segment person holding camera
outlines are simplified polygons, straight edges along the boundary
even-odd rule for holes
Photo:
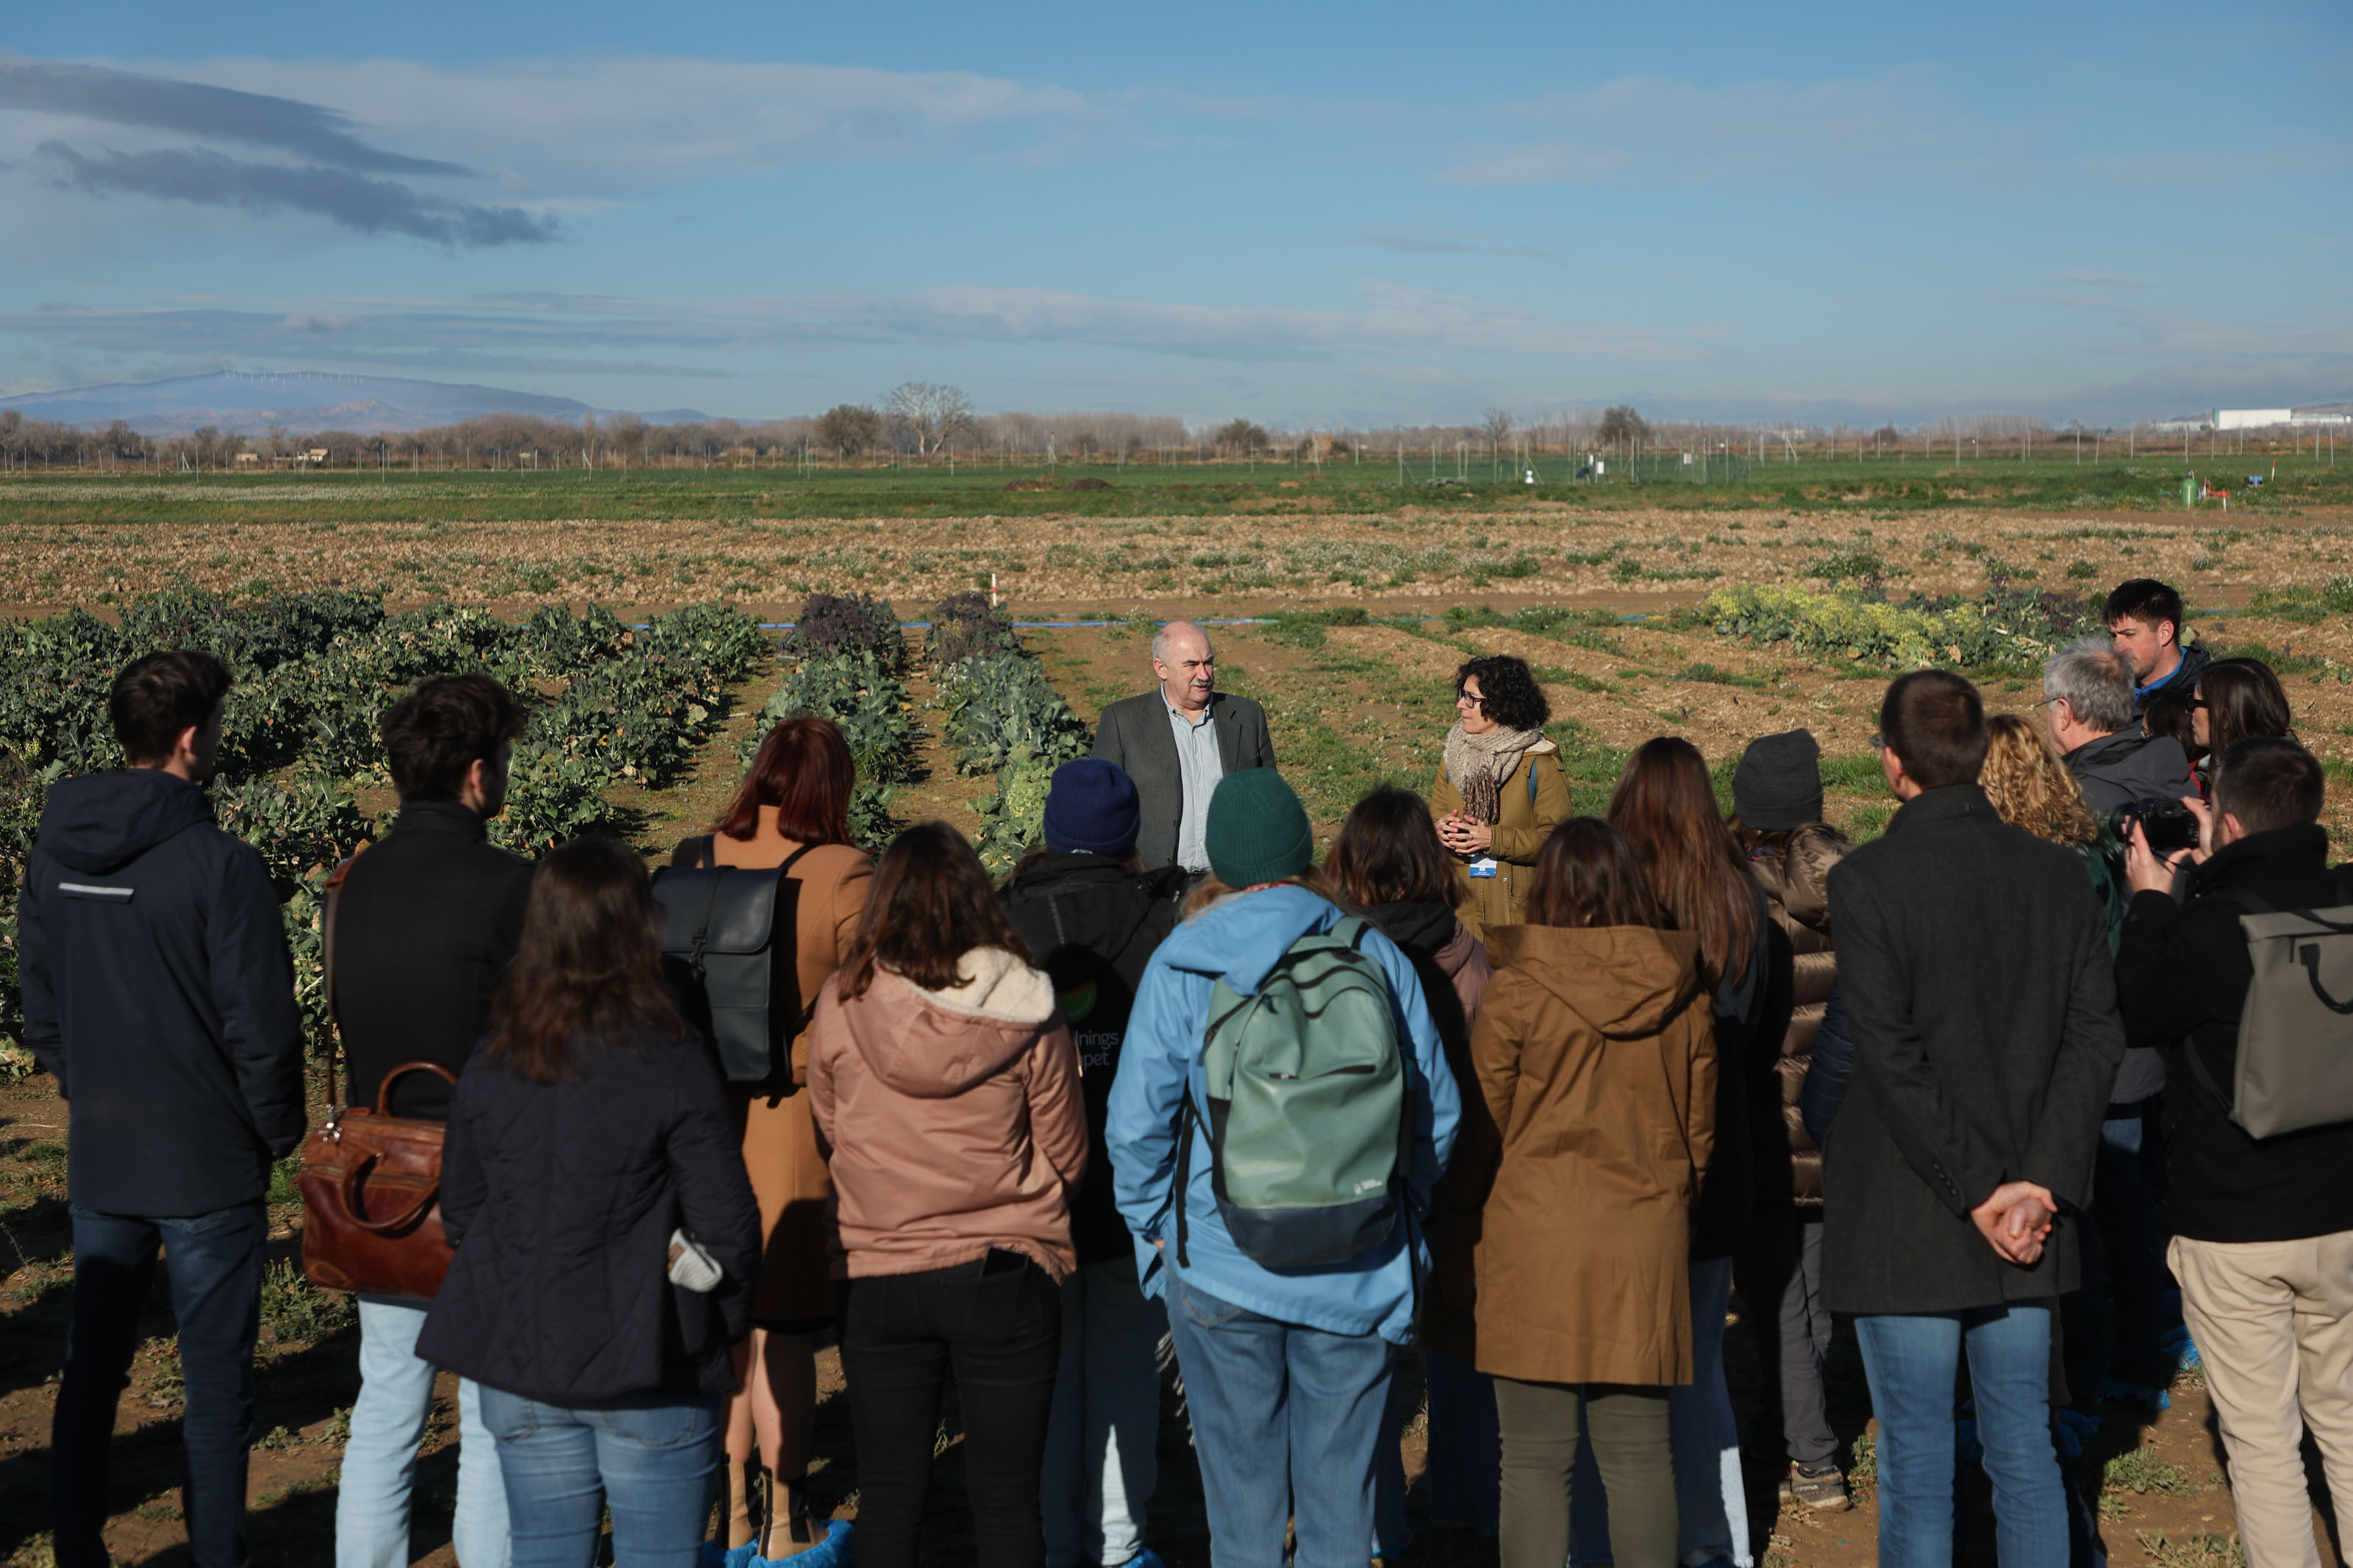
[[[2104,816],[2150,797],[2170,802],[2197,793],[2187,758],[2179,743],[2167,737],[2147,735],[2137,722],[2133,666],[2104,639],[2082,639],[2044,664],[2042,706],[2050,737],[2082,788],[2087,805]]]
[[[2322,765],[2298,743],[2283,737],[2255,737],[2233,743],[2222,756],[2200,848],[2164,858],[2136,824],[2126,855],[2132,892],[2116,966],[2127,1043],[2165,1048],[2170,1070],[2166,1112],[2172,1241],[2168,1252],[2225,1446],[2241,1539],[2253,1568],[2302,1568],[2320,1563],[2300,1441],[2307,1426],[2318,1442],[2339,1519],[2353,1511],[2353,1121],[2254,1138],[2233,1119],[2242,1020],[2256,973],[2242,916],[2261,910],[2325,910],[2353,903],[2353,869],[2328,870]],[[2173,898],[2179,863],[2189,861],[2183,903]]]

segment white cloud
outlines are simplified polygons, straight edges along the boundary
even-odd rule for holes
[[[1637,179],[1694,184],[1734,182],[1778,189],[1856,188],[1861,183],[1895,177],[1941,185],[1984,185],[2015,168],[2027,145],[2024,131],[1968,112],[1926,70],[1912,67],[1871,78],[1799,82],[1761,81],[1710,86],[1646,76],[1621,78],[1585,90],[1502,105],[1499,119],[1525,130],[1520,136],[1466,144],[1444,177],[1471,185],[1587,184]]]
[[[710,375],[736,374],[691,356],[903,345],[1071,345],[1245,364],[1461,353],[1662,360],[1721,357],[1722,335],[1682,327],[1669,331],[1568,318],[1373,279],[1361,283],[1355,310],[1113,300],[1065,290],[949,286],[895,295],[839,293],[661,300],[601,295],[515,294],[461,299],[188,300],[141,310],[102,309],[0,316],[0,331],[82,352],[128,353],[165,342],[177,353],[206,351],[259,359],[298,354],[370,365],[528,369],[560,353],[567,369],[664,354],[666,371]]]

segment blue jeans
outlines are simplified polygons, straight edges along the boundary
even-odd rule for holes
[[[1043,1460],[1042,1518],[1048,1568],[1117,1568],[1143,1550],[1145,1508],[1156,1486],[1156,1447],[1160,1405],[1159,1342],[1168,1330],[1164,1303],[1142,1295],[1133,1256],[1080,1267],[1060,1288],[1061,1338]]]
[[[1187,1286],[1180,1272],[1169,1279],[1169,1316],[1194,1429],[1215,1568],[1283,1568],[1286,1522],[1295,1522],[1294,1568],[1364,1568],[1375,1527],[1375,1449],[1384,1437],[1394,1446],[1396,1432],[1383,1429],[1396,1349],[1376,1334],[1345,1335],[1287,1323],[1250,1311]]]
[[[1854,1320],[1878,1423],[1875,1458],[1880,1498],[1879,1563],[1882,1568],[1948,1568],[1954,1548],[1956,1474],[1955,1382],[1965,1345],[1985,1470],[1992,1484],[2001,1568],[2065,1568],[2069,1561],[2069,1522],[2050,1426],[2051,1306],[2042,1301],[1943,1313],[1862,1315]]]
[[[2102,1376],[2162,1389],[2170,1380],[2160,1352],[2165,1237],[2158,1211],[2166,1185],[2160,1095],[2108,1108],[2095,1155],[2093,1201],[2081,1216],[2082,1289],[2060,1300],[2068,1390],[2073,1407],[2088,1411],[2095,1403]],[[2113,1300],[2116,1342],[2110,1343],[2108,1301]]]
[[[1688,1566],[1725,1560],[1744,1568],[1753,1563],[1736,1426],[1724,1370],[1723,1347],[1732,1275],[1731,1258],[1691,1261],[1689,1293],[1693,1323],[1694,1382],[1670,1389],[1669,1409],[1679,1517],[1678,1560]],[[1607,1562],[1604,1544],[1609,1538],[1606,1493],[1588,1437],[1579,1447],[1573,1491],[1574,1563]]]
[[[110,1449],[118,1405],[138,1342],[138,1326],[162,1247],[169,1251],[168,1277],[185,1384],[183,1507],[194,1564],[200,1568],[243,1568],[248,1562],[245,1525],[248,1455],[254,1434],[253,1351],[259,1332],[259,1292],[268,1226],[265,1205],[259,1201],[190,1217],[114,1216],[72,1206],[74,1273],[66,1361],[53,1419],[50,1488],[56,1560],[60,1568],[102,1568],[110,1560],[100,1534],[107,1516]]]
[[[420,1442],[429,1415],[436,1368],[414,1353],[427,1306],[364,1300],[359,1301],[361,1390],[352,1410],[339,1482],[336,1514],[336,1568],[408,1568],[413,1482]],[[506,1568],[510,1556],[505,1494],[495,1442],[481,1420],[480,1387],[464,1379],[458,1384],[460,1440],[453,1542],[460,1568]]]
[[[596,1560],[603,1514],[610,1509],[615,1560],[634,1568],[692,1568],[699,1563],[719,1459],[722,1416],[719,1402],[677,1403],[674,1394],[596,1407],[565,1408],[485,1387],[480,1392],[482,1420],[497,1442],[506,1496],[514,1568],[586,1568]]]

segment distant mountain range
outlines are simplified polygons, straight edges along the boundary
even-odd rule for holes
[[[292,435],[335,428],[361,434],[411,431],[490,415],[516,414],[575,422],[586,414],[609,415],[577,400],[484,386],[400,378],[300,371],[279,373],[220,372],[142,384],[114,384],[0,398],[0,409],[18,409],[25,416],[99,430],[120,419],[144,437],[183,437],[207,424],[253,437],[278,424]],[[651,424],[696,423],[710,417],[692,409],[646,411],[641,416]]]

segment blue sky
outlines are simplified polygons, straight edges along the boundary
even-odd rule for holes
[[[1191,5],[1162,13],[1093,6],[444,4],[379,7],[83,4],[13,11],[0,63],[0,394],[222,368],[355,371],[489,383],[617,406],[764,416],[816,411],[917,378],[962,385],[983,410],[1105,408],[1309,427],[1472,419],[1493,405],[1530,419],[1624,400],[1662,416],[1873,422],[2003,411],[2112,423],[2214,406],[2353,399],[2353,7],[2338,0],[2269,5],[1496,6]]]

